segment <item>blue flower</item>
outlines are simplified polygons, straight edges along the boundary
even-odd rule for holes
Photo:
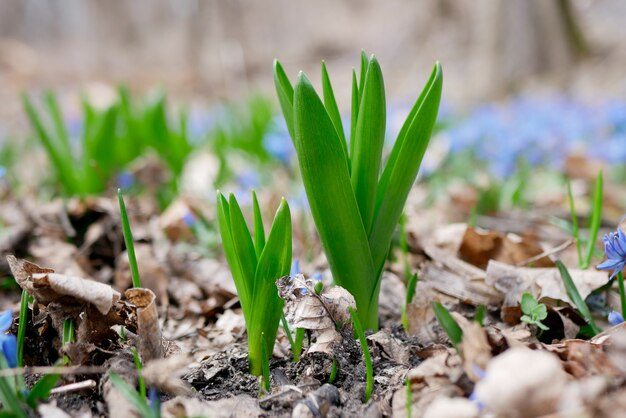
[[[624,322],[624,318],[623,317],[620,313],[615,311],[611,311],[608,315],[608,321],[610,325],[614,326],[620,324]]]
[[[619,226],[617,232],[613,232],[605,235],[603,239],[607,260],[597,266],[598,269],[603,270],[614,270],[610,277],[612,279],[615,275],[623,270],[626,264],[626,236]]]
[[[5,334],[5,332],[11,328],[12,322],[12,313],[10,309],[0,314],[0,353],[4,356],[10,368],[17,367],[17,340],[15,336],[11,334]]]
[[[183,217],[183,222],[190,228],[194,226],[196,222],[196,218],[192,211],[187,211]]]

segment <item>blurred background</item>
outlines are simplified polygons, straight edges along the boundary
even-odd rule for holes
[[[341,98],[348,95],[349,68],[357,65],[361,48],[378,56],[383,68],[390,96],[395,98],[414,97],[435,60],[443,62],[446,80],[444,97],[450,103],[470,104],[526,89],[546,86],[575,94],[623,96],[626,91],[623,69],[626,62],[626,4],[619,0],[480,0],[469,2],[449,0],[385,0],[321,0],[313,2],[298,0],[153,0],[140,1],[74,0],[4,0],[0,5],[0,87],[5,105],[22,89],[50,88],[80,90],[94,83],[114,84],[123,82],[137,89],[145,89],[161,83],[173,97],[208,101],[245,96],[253,88],[272,94],[271,60],[278,57],[291,75],[303,68],[317,80],[320,60],[326,59]]]
[[[199,154],[211,154],[198,166],[214,168],[189,189],[207,193],[232,180],[244,191],[276,180],[271,171],[278,167],[292,177],[295,156],[274,96],[272,60],[280,59],[292,81],[302,68],[320,88],[320,60],[326,60],[342,114],[349,115],[351,68],[358,67],[360,50],[376,54],[384,72],[387,94],[389,147],[437,59],[444,67],[444,90],[436,136],[421,173],[431,181],[429,191],[443,184],[447,198],[459,178],[480,191],[467,204],[476,207],[484,195],[508,202],[529,184],[531,168],[545,167],[574,179],[594,180],[600,166],[612,165],[611,180],[626,180],[626,24],[626,3],[622,0],[479,0],[468,2],[449,0],[317,0],[150,0],[140,1],[74,0],[3,0],[0,9],[0,174],[7,173],[12,189],[37,190],[43,182],[53,194],[60,191],[67,195],[100,193],[138,179],[137,160],[149,153],[164,162],[174,185],[165,205],[181,188],[182,178]],[[26,113],[19,93],[29,96],[51,138],[62,144],[50,146],[39,128],[35,112]],[[18,163],[24,154],[37,163],[25,167]],[[55,150],[72,143],[64,155],[54,156]],[[82,166],[80,174],[65,173],[73,166]],[[490,203],[482,212],[498,209],[498,204]],[[116,154],[105,162],[101,158],[112,151]],[[56,176],[48,175],[51,164]],[[44,94],[53,91],[55,100]]]

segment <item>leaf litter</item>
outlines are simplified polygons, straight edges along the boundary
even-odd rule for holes
[[[303,356],[294,364],[285,332],[281,328],[270,365],[272,389],[260,397],[257,379],[248,374],[243,316],[224,259],[202,253],[183,218],[188,211],[210,217],[211,213],[184,199],[160,217],[153,216],[153,204],[130,205],[142,276],[147,288],[126,290],[129,285],[128,267],[113,200],[101,199],[80,204],[71,202],[65,207],[32,209],[27,219],[21,220],[2,250],[20,286],[33,295],[27,334],[27,366],[50,365],[67,354],[73,366],[106,367],[135,386],[138,376],[128,347],[137,344],[144,365],[142,377],[161,392],[163,416],[240,416],[336,417],[341,416],[405,416],[410,402],[412,417],[545,416],[616,416],[614,407],[626,393],[622,385],[626,371],[626,330],[619,324],[588,340],[578,334],[585,324],[565,290],[552,260],[572,252],[561,234],[549,241],[540,234],[477,229],[461,224],[432,228],[430,234],[417,233],[423,227],[408,222],[410,241],[409,265],[419,273],[415,296],[407,307],[409,333],[401,328],[399,307],[404,298],[404,273],[397,262],[391,262],[383,278],[381,294],[381,330],[366,337],[374,363],[374,395],[366,405],[361,402],[366,380],[361,348],[348,327],[336,327],[350,324],[346,308],[354,303],[349,294],[327,282],[319,296],[307,275],[293,277],[306,285],[307,292],[287,292],[285,312],[290,328],[306,328]],[[69,395],[54,395],[39,413],[51,414],[80,409],[84,416],[123,415],[134,409],[110,384],[105,374],[85,375],[66,375],[62,384],[94,379],[99,386]],[[614,302],[615,296],[600,290],[609,279],[605,272],[569,270],[583,298],[603,296]],[[453,349],[431,310],[433,300],[445,304],[463,331],[463,342]],[[525,291],[547,307],[546,323],[551,328],[542,335],[534,325],[522,322],[521,299]],[[65,318],[76,320],[76,342],[62,347],[59,337]],[[327,271],[323,257],[303,265],[305,271]],[[486,311],[483,327],[473,319],[481,305]],[[333,383],[328,383],[335,360],[337,373]],[[118,338],[123,326],[127,340]],[[306,235],[296,228],[294,236]]]

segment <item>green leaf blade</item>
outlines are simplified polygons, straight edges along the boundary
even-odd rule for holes
[[[376,199],[376,205],[373,223],[369,238],[374,266],[380,270],[384,264],[393,232],[401,216],[405,202],[416,178],[422,159],[428,145],[433,127],[437,116],[442,90],[442,75],[441,66],[437,63],[432,72],[429,81],[416,102],[399,135],[379,182]]]
[[[354,152],[351,162],[351,179],[352,185],[366,232],[370,230],[374,213],[377,186],[381,163],[385,132],[386,110],[384,84],[381,70],[376,58],[372,56],[365,77],[364,90],[361,97],[356,128]]]
[[[340,113],[335,98],[329,75],[324,61],[322,61],[322,83],[324,104],[336,130],[342,146],[346,160],[349,160],[346,140]]]
[[[375,283],[375,273],[370,254],[369,246],[350,180],[347,162],[343,156],[340,142],[335,129],[321,101],[306,76],[301,73],[296,84],[294,98],[295,143],[300,169],[311,210],[335,280],[340,285],[352,291],[356,301],[359,313],[365,315],[370,309],[377,310],[375,306],[369,307],[369,299]],[[371,321],[366,322],[362,317],[367,327],[373,327]]]
[[[294,89],[285,72],[281,64],[278,60],[274,60],[274,81],[277,94],[279,101],[287,126],[290,135],[293,141],[295,139],[293,105],[294,95]]]

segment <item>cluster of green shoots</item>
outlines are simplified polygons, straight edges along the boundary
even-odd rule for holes
[[[378,329],[378,301],[380,281],[395,230],[429,142],[438,111],[442,87],[442,73],[440,65],[436,64],[423,90],[406,119],[385,164],[383,158],[386,117],[385,92],[381,69],[375,57],[368,58],[364,52],[361,57],[360,77],[353,70],[351,124],[350,136],[346,135],[325,64],[322,64],[323,102],[306,76],[300,72],[294,87],[289,80],[281,64],[275,60],[274,75],[277,94],[288,129],[294,143],[304,185],[313,217],[335,281],[350,292],[355,298],[361,321],[366,329]]]

